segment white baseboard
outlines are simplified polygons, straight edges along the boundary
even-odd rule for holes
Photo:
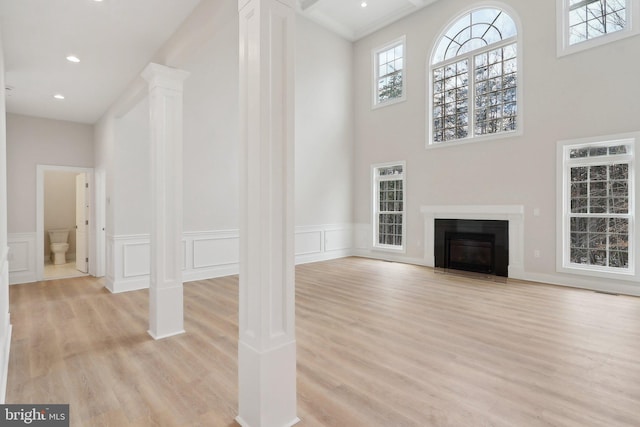
[[[610,280],[592,279],[569,275],[537,273],[525,272],[523,276],[523,280],[541,283],[596,291],[617,294],[635,296],[640,296],[640,286],[637,284],[632,284],[628,282],[614,282]]]
[[[356,249],[352,251],[352,255],[360,257],[373,259],[387,261],[410,264],[428,267],[432,267],[433,266],[428,264],[424,259],[420,258],[415,258],[406,256],[402,254],[398,254],[387,252],[381,251],[377,251],[362,249]]]

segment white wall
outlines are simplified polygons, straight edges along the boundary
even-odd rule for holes
[[[44,171],[44,247],[45,261],[50,255],[50,241],[48,231],[52,229],[65,229],[69,230],[69,239],[68,237],[69,248],[66,254],[67,261],[75,258],[76,244],[76,195],[75,180],[77,173],[56,171]]]
[[[353,45],[310,21],[298,16],[296,42],[295,130],[296,134],[295,157],[296,178],[295,187],[296,224],[300,226],[323,224],[351,223],[353,215],[352,202],[353,197],[352,180],[354,136],[353,85]]]
[[[36,281],[43,268],[38,265],[38,257],[43,257],[45,249],[38,250],[42,236],[37,236],[37,165],[89,168],[93,167],[93,126],[84,124],[46,119],[13,114],[7,114],[7,133],[8,239],[11,249],[11,257],[9,265],[11,283],[22,283]],[[94,258],[93,250],[89,248],[89,260]],[[91,224],[94,218],[89,218]]]
[[[184,182],[184,232],[237,229],[239,195],[237,166],[238,162],[238,79],[238,35],[237,2],[219,2],[209,10],[207,24],[214,30],[200,45],[189,50],[179,67],[192,73],[184,84],[184,138],[183,142]]]
[[[640,37],[635,37],[562,58],[556,58],[556,1],[535,2],[527,0],[511,0],[505,1],[516,13],[522,24],[523,43],[518,50],[525,60],[520,82],[524,89],[524,98],[520,100],[519,108],[524,120],[524,132],[522,136],[443,148],[426,150],[426,68],[436,39],[447,23],[471,7],[468,1],[452,0],[438,2],[355,43],[355,90],[356,129],[355,194],[355,221],[368,231],[371,223],[371,198],[370,167],[373,163],[400,160],[407,160],[407,259],[423,259],[424,250],[423,233],[423,219],[419,213],[420,205],[523,205],[525,209],[525,271],[530,279],[567,283],[598,284],[555,273],[555,199],[556,141],[566,139],[636,131],[640,129],[640,85],[635,83],[640,72]],[[371,49],[406,34],[406,61],[407,101],[375,110],[371,109]],[[541,257],[534,258],[534,250],[540,250]],[[540,210],[540,216],[532,215],[535,208]]]
[[[131,111],[117,121],[114,154],[114,163],[117,167],[113,172],[113,189],[109,194],[111,207],[114,213],[113,229],[109,231],[115,235],[150,233],[151,210],[150,187],[150,139],[148,98],[144,97]]]
[[[155,62],[186,70],[192,74],[184,83],[184,201],[185,279],[203,278],[237,272],[238,184],[238,20],[237,3],[204,0],[154,58]],[[297,252],[299,262],[342,256],[351,249],[352,215],[351,168],[353,161],[352,44],[302,18],[298,18],[296,58],[296,194]],[[141,144],[148,140],[144,101],[147,86],[138,79],[121,97],[96,127],[97,142],[96,159],[97,170],[106,172],[105,184],[107,205],[107,286],[115,291],[145,287],[148,282],[148,196],[149,174],[148,149]]]
[[[7,139],[8,227],[9,233],[30,233],[36,231],[36,164],[93,168],[93,126],[90,125],[11,114],[7,114]]]

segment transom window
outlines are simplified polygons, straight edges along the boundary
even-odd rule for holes
[[[558,0],[558,54],[570,53],[633,35],[638,33],[637,27],[638,9],[640,1],[636,0]]]
[[[569,0],[569,32],[570,36],[569,41],[571,45],[624,29],[627,21],[626,12],[626,0]]]
[[[384,105],[403,100],[405,99],[405,80],[404,75],[405,43],[405,38],[403,37],[373,51],[374,73],[374,106]]]
[[[564,146],[563,151],[564,162],[563,181],[564,192],[563,249],[564,267],[595,271],[630,274],[633,263],[633,221],[634,217],[633,182],[633,147],[632,140],[614,140],[616,141]]]
[[[404,250],[405,216],[405,163],[374,165],[373,170],[374,205],[374,247],[395,250]]]
[[[468,13],[453,23],[439,40],[435,49],[430,70],[431,92],[430,144],[467,139],[479,136],[516,131],[518,124],[518,63],[517,28],[512,18],[502,10],[495,8],[483,8]]]

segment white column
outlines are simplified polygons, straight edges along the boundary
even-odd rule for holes
[[[7,224],[7,185],[6,162],[7,155],[6,150],[6,126],[4,65],[2,44],[0,40],[0,404],[5,404],[6,388],[8,376],[9,357],[11,338],[11,329],[9,309],[8,241]]]
[[[235,420],[244,427],[284,427],[296,424],[299,420],[296,414],[296,361],[294,287],[294,205],[293,201],[294,161],[294,37],[295,23],[294,0],[239,0],[240,78],[240,280],[239,309],[239,415]]]
[[[152,63],[143,70],[142,76],[149,84],[151,160],[151,266],[149,299],[150,303],[149,322],[149,333],[155,340],[179,334],[184,332],[182,268],[183,251],[182,246],[182,206],[183,202],[182,155],[183,120],[182,103],[183,81],[189,76],[188,72]]]

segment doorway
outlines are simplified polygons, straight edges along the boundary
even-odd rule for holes
[[[93,169],[83,168],[37,165],[37,280],[48,280],[84,276],[91,273],[91,259],[90,254],[93,243],[91,230],[92,204],[92,187]]]

